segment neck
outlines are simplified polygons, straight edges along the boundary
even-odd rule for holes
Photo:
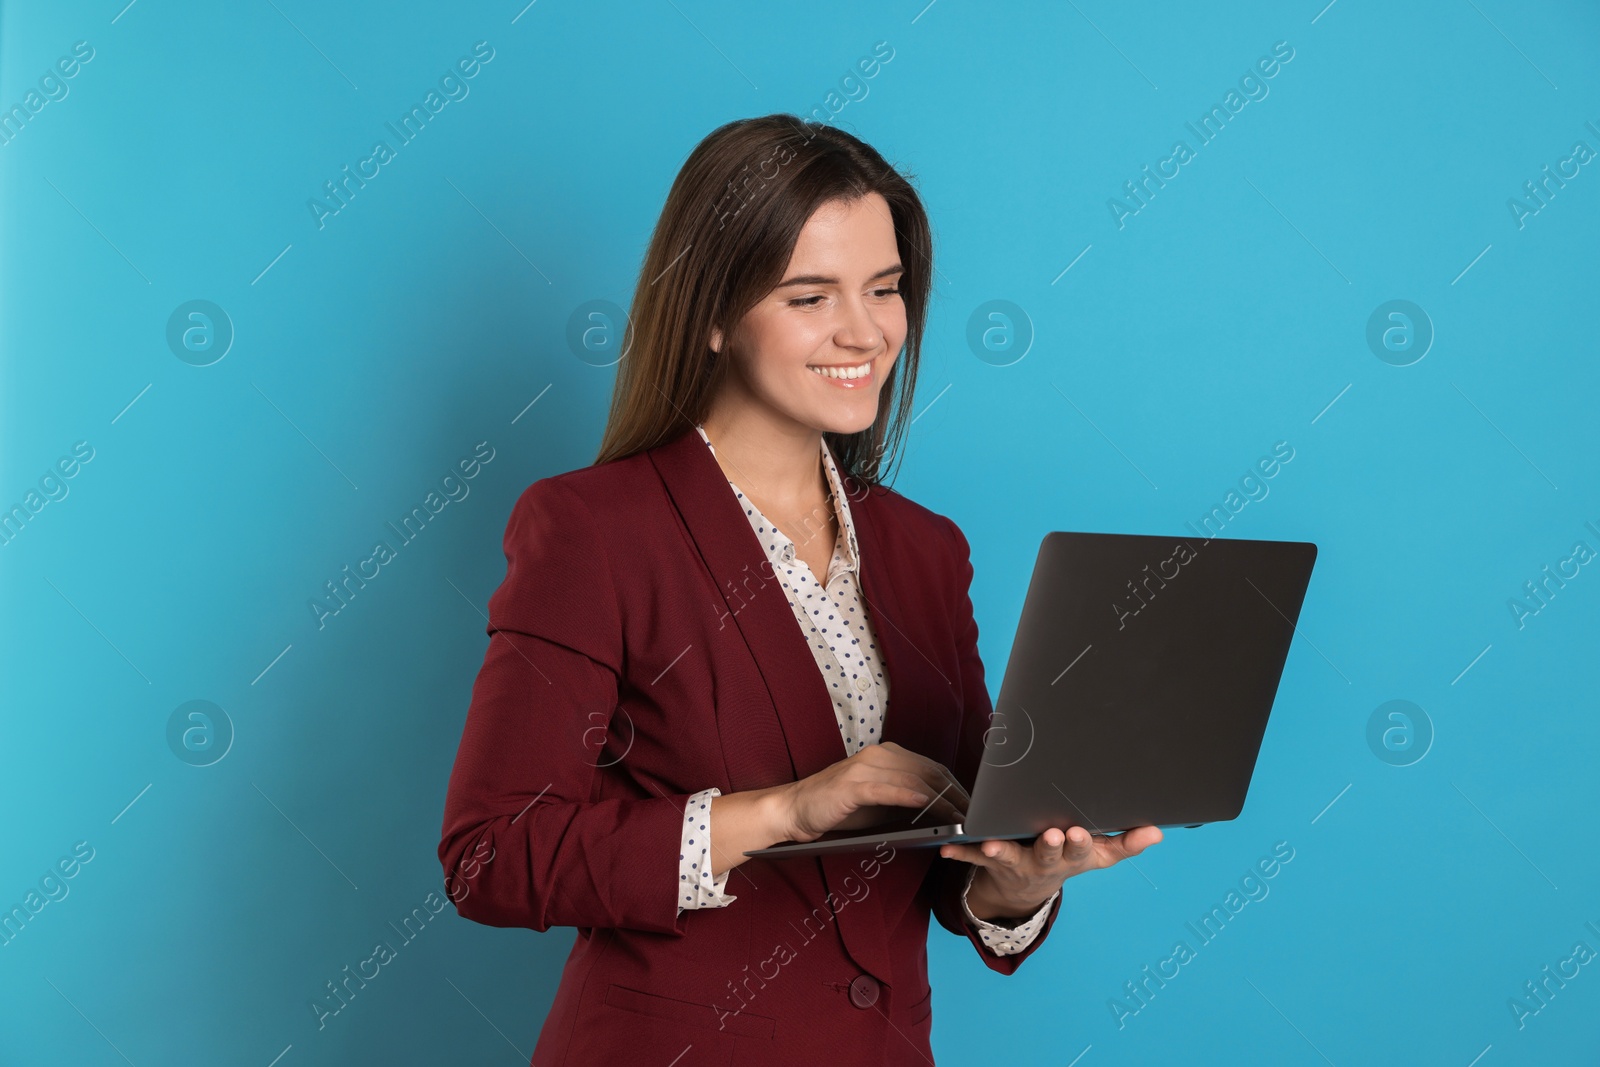
[[[726,413],[714,410],[701,423],[715,450],[715,457],[729,479],[751,496],[795,511],[827,493],[827,483],[821,462],[821,430],[793,423],[781,426],[754,413]]]

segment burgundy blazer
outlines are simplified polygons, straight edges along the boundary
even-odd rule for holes
[[[477,678],[449,784],[439,854],[459,915],[490,926],[578,930],[532,1058],[537,1067],[608,1063],[871,1065],[932,1062],[926,939],[930,910],[944,928],[969,940],[984,966],[1009,975],[1043,942],[1060,909],[1058,897],[1039,936],[1021,953],[997,957],[966,922],[959,898],[969,866],[927,847],[776,860],[755,857],[733,870],[726,889],[739,898],[726,907],[677,911],[679,847],[688,796],[712,785],[729,794],[792,782],[846,758],[830,695],[763,550],[716,461],[692,427],[673,441],[623,459],[541,479],[520,494],[504,535],[507,575],[489,601],[488,650]],[[845,478],[861,555],[860,581],[890,683],[883,738],[947,765],[970,792],[992,711],[977,645],[968,543],[955,523],[889,489]]]

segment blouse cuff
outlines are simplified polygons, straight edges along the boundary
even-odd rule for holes
[[[1044,902],[1032,916],[1012,927],[976,918],[968,906],[967,895],[978,869],[977,865],[971,865],[961,897],[962,907],[967,919],[979,933],[986,947],[996,955],[1010,955],[1022,952],[1034,941],[1043,927],[1050,910],[1059,895],[1059,890]]]
[[[738,898],[725,892],[728,878],[732,871],[731,867],[718,878],[711,877],[710,840],[711,798],[722,795],[719,788],[712,787],[690,795],[686,804],[680,844],[680,882],[678,892],[678,911],[712,907],[724,907]]]

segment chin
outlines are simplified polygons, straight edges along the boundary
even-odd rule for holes
[[[855,434],[870,428],[876,422],[876,403],[874,397],[874,404],[870,413],[864,417],[842,412],[820,417],[813,421],[813,425],[822,432],[844,435]]]

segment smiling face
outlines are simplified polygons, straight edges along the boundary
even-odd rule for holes
[[[734,334],[729,381],[718,403],[759,405],[769,417],[801,427],[842,434],[856,433],[871,426],[878,414],[880,390],[900,352],[907,333],[906,308],[896,286],[902,272],[889,205],[879,193],[850,201],[830,201],[817,209],[803,227],[779,285],[745,314]],[[713,331],[711,346],[720,353],[724,351],[720,331]]]

